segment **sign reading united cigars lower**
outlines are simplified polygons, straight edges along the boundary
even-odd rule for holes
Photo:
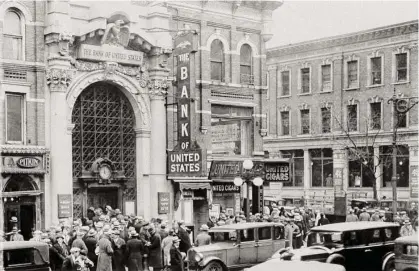
[[[240,187],[233,184],[233,183],[224,182],[222,183],[213,183],[212,186],[212,191],[215,193],[240,193]]]

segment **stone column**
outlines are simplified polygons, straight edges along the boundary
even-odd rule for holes
[[[307,192],[310,190],[311,186],[310,182],[311,178],[311,171],[310,173],[311,167],[311,163],[310,159],[309,150],[308,149],[304,149],[304,195],[306,199],[307,197]]]
[[[346,155],[346,151],[341,149],[333,149],[333,176],[334,190],[337,195],[340,195],[342,191],[347,191],[348,185],[347,163]]]
[[[135,128],[136,136],[136,152],[137,160],[136,158],[137,184],[137,214],[147,218],[151,217],[150,210],[151,212],[150,203],[151,199],[150,194],[150,159],[151,155],[150,150],[150,146],[151,134],[149,129]]]
[[[70,124],[68,120],[71,113],[66,102],[66,94],[67,88],[72,77],[72,74],[70,70],[55,68],[48,68],[46,77],[50,92],[50,139],[50,163],[51,167],[50,174],[50,213],[47,209],[45,214],[50,214],[52,224],[58,224],[58,194],[73,194],[72,163],[72,138],[71,136],[74,125]]]
[[[377,194],[377,198],[379,199],[381,198],[381,194],[382,180],[382,170],[381,166],[377,166],[380,164],[379,157],[380,153],[379,146],[374,146],[374,162],[373,160],[375,171],[375,178]]]

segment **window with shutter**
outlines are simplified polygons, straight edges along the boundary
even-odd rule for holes
[[[382,76],[381,72],[382,68],[382,58],[380,57],[373,57],[375,58],[371,58],[371,84],[373,85],[377,85],[382,84]]]
[[[358,87],[358,61],[349,61],[348,63],[347,61],[348,71],[348,88],[353,88]]]
[[[289,119],[290,115],[289,116],[289,111],[283,111],[285,112],[281,112],[281,129],[282,135],[289,135],[290,133],[290,123]]]
[[[347,113],[348,131],[350,132],[357,131],[358,129],[358,118],[357,109],[357,105],[348,105],[347,108]]]
[[[310,132],[310,113],[309,109],[304,109],[300,111],[301,121],[301,134],[309,134]]]
[[[310,69],[308,68],[305,68],[301,69],[301,92],[304,93],[309,93],[310,91]]]
[[[321,108],[322,126],[322,133],[330,133],[331,131],[331,109],[326,107],[322,108]]]
[[[211,47],[210,57],[211,67],[211,79],[213,80],[224,81],[224,51],[222,42],[217,39],[212,42]]]
[[[285,71],[281,72],[281,81],[282,89],[281,96],[286,96],[290,95],[290,71]]]
[[[251,47],[247,44],[243,44],[240,50],[240,82],[243,84],[253,84],[254,80],[252,72],[252,51]]]
[[[322,75],[322,79],[321,84],[322,82],[321,91],[329,91],[332,89],[331,82],[331,64],[326,64],[328,65],[322,65],[321,68]]]
[[[381,103],[377,102],[378,103],[371,103],[370,106],[371,115],[370,118],[371,128],[373,129],[377,129],[377,130],[381,129]]]
[[[407,62],[407,53],[399,53],[401,54],[396,54],[396,78],[397,82],[406,81],[407,81],[407,69],[408,71]]]

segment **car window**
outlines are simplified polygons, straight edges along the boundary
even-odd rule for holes
[[[381,233],[382,232],[381,229],[372,229],[365,231],[365,238],[366,244],[377,243],[382,242],[384,241],[382,237],[383,237]]]
[[[25,249],[13,250],[8,251],[4,251],[3,254],[4,267],[23,266],[28,266],[33,265],[35,264],[34,253],[39,253],[38,251],[34,251],[34,249],[30,248]]]
[[[307,237],[307,245],[308,247],[313,246],[319,246],[334,247],[341,246],[342,244],[342,234],[338,232],[311,232]]]
[[[394,227],[392,228],[385,228],[384,231],[384,240],[386,241],[390,241],[395,240],[398,236],[398,228]]]
[[[242,242],[254,241],[254,229],[246,229],[242,230],[239,230],[240,236],[241,243]]]
[[[284,239],[284,229],[282,227],[278,226],[274,226],[274,239]]]
[[[418,256],[418,246],[416,245],[405,245],[403,248],[403,254],[411,256]]]
[[[345,234],[345,246],[355,246],[362,245],[363,243],[364,237],[363,239],[362,231],[350,231]]]
[[[211,232],[210,234],[212,243],[225,242],[233,242],[237,240],[237,236],[236,232],[231,231],[229,232]]]
[[[272,236],[271,227],[265,227],[261,228],[258,228],[258,239],[261,240],[268,240],[272,239]]]

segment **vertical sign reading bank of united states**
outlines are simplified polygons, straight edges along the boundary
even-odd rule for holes
[[[191,89],[194,84],[192,83],[191,72],[194,68],[192,55],[196,50],[195,34],[190,32],[178,35],[175,40],[175,48],[173,53],[177,59],[177,114],[178,145],[168,154],[168,174],[174,176],[192,176],[200,175],[202,172],[202,152],[195,142],[192,141],[191,134],[192,129],[191,128]]]

